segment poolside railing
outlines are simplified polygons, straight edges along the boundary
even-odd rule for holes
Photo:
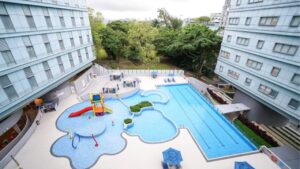
[[[108,69],[100,65],[95,65],[96,69],[97,69],[98,75],[106,75],[115,73],[120,72],[124,74],[124,75],[131,76],[151,76],[153,72],[157,72],[157,75],[160,76],[184,76],[184,70],[177,69],[159,70],[141,69]]]

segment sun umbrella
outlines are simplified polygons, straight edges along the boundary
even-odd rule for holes
[[[248,162],[244,161],[242,162],[235,162],[235,166],[234,169],[255,169],[255,168],[251,166]]]
[[[170,165],[176,165],[174,166],[180,165],[180,163],[183,159],[182,160],[181,152],[177,150],[172,148],[169,148],[163,152],[163,155],[164,163],[166,163]]]

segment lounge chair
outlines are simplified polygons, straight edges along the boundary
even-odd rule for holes
[[[175,82],[175,80],[176,79],[172,78],[172,82]]]
[[[168,165],[162,161],[162,163],[161,161],[163,169],[168,169]]]
[[[168,82],[172,82],[171,81],[168,77],[167,80]]]

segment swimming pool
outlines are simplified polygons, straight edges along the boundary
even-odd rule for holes
[[[176,128],[184,127],[188,129],[197,144],[203,152],[207,159],[219,158],[220,157],[244,153],[256,150],[256,147],[243,135],[221,114],[214,109],[211,104],[206,101],[204,97],[200,94],[190,84],[184,84],[182,85],[178,85],[160,86],[158,92],[160,90],[169,95],[169,102],[162,104],[154,104],[154,109],[161,111],[167,119],[171,120],[175,124]],[[160,139],[151,133],[158,132],[165,136],[165,132],[170,135],[169,139],[172,139],[176,133],[174,130],[169,127],[160,127],[159,130],[155,130],[151,127],[158,127],[154,125],[147,125],[146,120],[151,121],[152,119],[163,126],[166,125],[166,121],[162,118],[155,118],[151,117],[151,113],[144,113],[144,118],[142,113],[143,127],[138,126],[134,127],[127,132],[130,134],[138,135],[146,142],[160,142],[167,139]],[[141,98],[137,95],[123,100],[129,104],[129,105],[137,103]],[[162,100],[159,95],[150,95],[147,99],[151,101]],[[140,118],[135,120],[139,122]]]
[[[120,99],[109,99],[105,101],[105,105],[113,109],[113,113],[102,116],[98,116],[94,117],[91,111],[75,118],[68,118],[69,114],[90,105],[89,101],[76,104],[65,110],[57,120],[56,125],[59,130],[65,133],[65,135],[57,139],[51,147],[52,154],[56,156],[69,158],[72,168],[90,168],[102,155],[109,154],[116,154],[122,151],[126,146],[126,141],[121,134],[125,132],[130,135],[138,136],[141,140],[147,143],[159,143],[170,140],[176,137],[178,133],[178,128],[183,127],[187,128],[190,132],[195,141],[208,160],[225,156],[249,152],[256,149],[254,145],[249,141],[226,119],[219,113],[189,84],[184,85],[162,86],[157,90],[146,93],[141,91],[131,96]],[[142,101],[149,101],[153,103],[153,108],[142,111],[140,115],[133,117],[134,126],[128,130],[124,131],[123,126],[123,120],[133,116],[129,111],[128,106],[134,105]],[[82,137],[78,141],[75,149],[72,145],[72,141],[68,133],[77,133]],[[95,141],[99,143],[100,147],[95,147]],[[111,122],[114,121],[114,126]]]

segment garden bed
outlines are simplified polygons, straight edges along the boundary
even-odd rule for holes
[[[274,147],[278,146],[277,142],[273,140],[270,136],[266,134],[266,132],[261,130],[258,126],[256,126],[252,123],[250,121],[249,124],[245,124],[244,123],[242,120],[238,119],[237,118],[234,122],[235,126],[250,140],[251,140],[254,145],[258,147],[264,145],[267,147]],[[252,126],[253,124],[253,127],[249,127],[250,122]],[[254,127],[257,129],[255,130],[251,129]]]
[[[130,106],[130,110],[132,113],[136,113],[140,112],[142,108],[147,107],[152,107],[152,103],[148,101],[143,101],[133,106]]]

